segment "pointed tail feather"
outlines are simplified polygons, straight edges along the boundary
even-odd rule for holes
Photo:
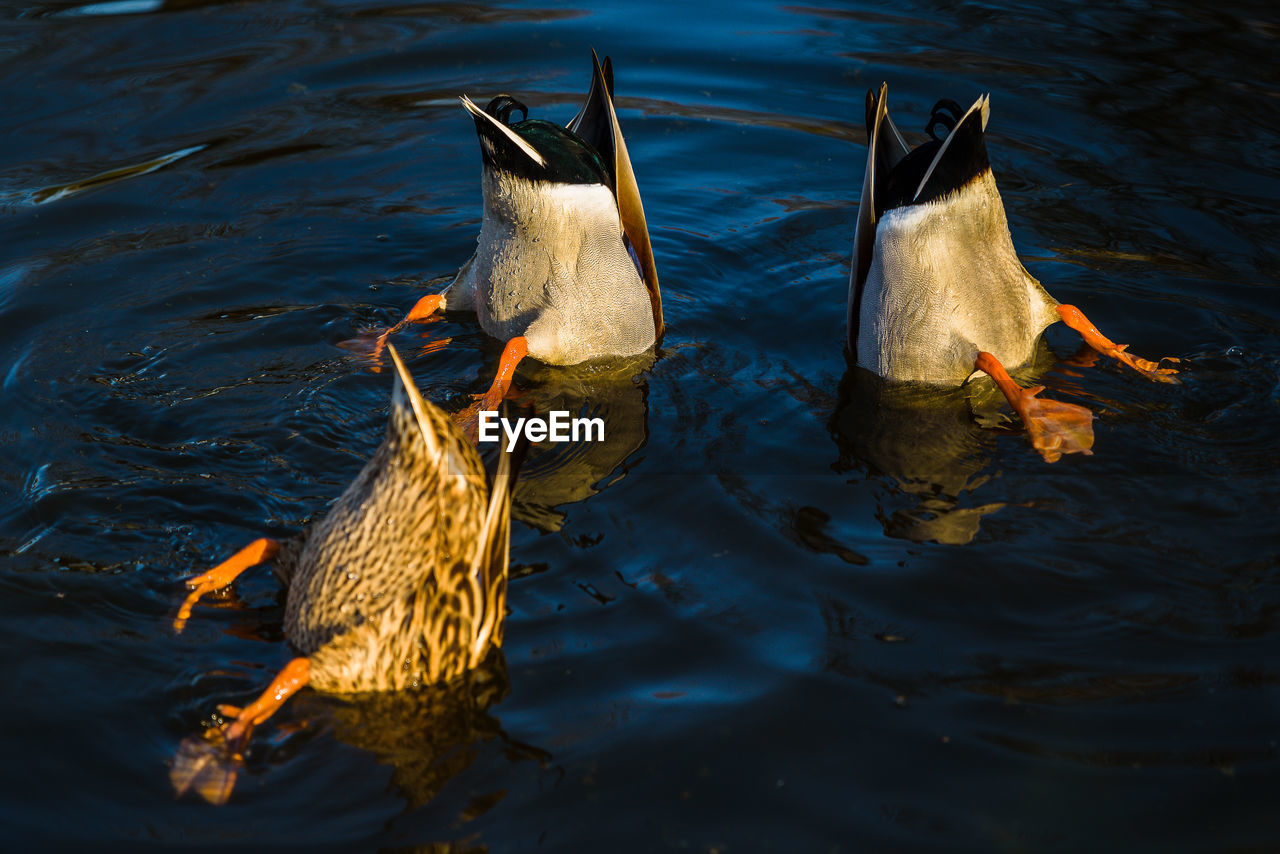
[[[500,646],[502,641],[502,624],[505,614],[506,587],[509,569],[510,512],[515,485],[520,467],[528,450],[528,439],[521,433],[514,447],[508,451],[505,443],[501,444],[499,459],[492,483],[489,502],[472,573],[484,594],[483,617],[470,653],[475,667],[487,653],[489,645]],[[504,418],[511,407],[504,403],[503,410]]]

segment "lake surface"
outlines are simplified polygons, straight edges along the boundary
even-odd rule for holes
[[[0,378],[0,633],[4,678],[0,815],[12,850],[615,851],[1271,851],[1280,849],[1280,476],[1278,19],[1271,4],[677,3],[618,5],[173,0],[4,5],[0,13]],[[473,249],[480,213],[478,140],[456,97],[514,93],[538,116],[568,122],[587,90],[591,47],[614,58],[620,118],[647,208],[669,331],[653,357],[609,370],[521,369],[516,384],[541,406],[602,414],[609,442],[536,449],[518,494],[505,653],[482,692],[346,699],[305,692],[256,734],[245,771],[227,807],[172,796],[166,764],[220,704],[251,700],[290,657],[271,574],[255,570],[172,633],[182,582],[258,535],[289,537],[325,511],[381,439],[391,385],[336,346],[367,324],[393,322],[422,294],[440,289]],[[848,267],[865,159],[864,92],[885,80],[896,122],[918,143],[934,101],[992,95],[988,145],[1017,247],[1034,276],[1140,355],[1185,358],[1181,385],[1152,384],[1104,359],[1082,365],[1074,332],[1051,328],[1044,353],[1049,393],[1095,412],[1096,454],[1046,465],[991,401],[887,395],[847,369],[841,352]],[[422,327],[397,338],[425,395],[452,409],[488,386],[500,348],[464,317]]]

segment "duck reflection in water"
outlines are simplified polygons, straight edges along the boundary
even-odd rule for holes
[[[252,732],[304,685],[332,693],[391,691],[449,682],[478,667],[502,642],[507,588],[510,496],[523,446],[501,452],[491,488],[477,452],[445,414],[422,397],[398,354],[390,349],[397,373],[386,436],[369,462],[324,517],[301,537],[284,543],[260,538],[217,567],[188,581],[191,591],[175,618],[175,630],[181,631],[201,596],[230,585],[242,571],[270,560],[287,590],[284,633],[298,653],[257,700],[243,708],[219,707],[227,722],[181,744],[170,777],[179,794],[192,788],[213,804],[228,800]]]
[[[568,411],[571,417],[600,418],[604,424],[603,441],[540,442],[531,446],[523,463],[514,496],[512,517],[547,532],[560,531],[568,506],[586,500],[626,476],[626,462],[647,443],[647,416],[648,374],[656,359],[651,352],[634,358],[567,367],[529,366],[527,390],[523,380],[517,391],[518,401],[542,416],[553,411]]]
[[[329,696],[311,695],[294,712],[314,728],[326,727],[338,741],[369,753],[392,769],[392,781],[412,809],[432,801],[446,784],[474,764],[482,745],[499,739],[503,752],[511,761],[532,760],[541,764],[551,761],[550,753],[510,738],[490,710],[508,695],[509,685],[503,653],[495,649],[478,667],[456,680],[409,691],[381,692]],[[494,800],[481,794],[467,806],[471,818]]]
[[[976,383],[953,389],[939,389],[918,384],[894,384],[856,366],[849,368],[840,384],[839,399],[830,426],[841,454],[837,467],[844,471],[861,463],[873,473],[891,478],[901,491],[917,502],[911,507],[880,511],[879,518],[888,536],[914,541],[958,545],[969,543],[978,532],[982,517],[1003,508],[1003,503],[969,504],[963,499],[988,481],[990,437],[986,425],[998,423],[1002,398],[996,389]],[[1033,364],[1048,367],[1055,357],[1042,341]]]
[[[472,767],[492,742],[509,763],[532,761],[544,767],[554,758],[549,752],[510,737],[492,711],[510,692],[504,654],[495,648],[478,667],[449,682],[404,691],[343,694],[300,693],[292,706],[290,724],[279,729],[291,734],[271,748],[252,751],[241,759],[244,773],[259,774],[295,755],[296,745],[307,737],[295,735],[302,731],[329,736],[346,745],[368,753],[391,770],[391,781],[411,810],[431,803],[448,783]],[[459,819],[470,820],[493,807],[504,793],[500,790],[470,797]],[[216,725],[206,733],[205,740],[217,741],[221,731]]]

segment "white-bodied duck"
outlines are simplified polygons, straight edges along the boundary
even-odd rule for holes
[[[947,99],[934,106],[928,131],[934,138],[911,150],[887,112],[887,84],[867,93],[866,111],[869,149],[854,246],[848,302],[847,351],[857,365],[891,381],[959,387],[978,371],[990,375],[1026,425],[1034,445],[1050,463],[1070,451],[1088,453],[1093,441],[1090,412],[1082,407],[1036,397],[1043,387],[1021,388],[1007,374],[1029,362],[1041,332],[1059,319],[1080,333],[1088,345],[1155,380],[1169,380],[1176,370],[1132,355],[1100,333],[1076,307],[1057,303],[1020,263],[1012,242],[1003,206],[990,167],[983,137],[989,114],[988,97],[983,95],[966,111]],[[949,130],[941,139],[934,132],[939,125]]]
[[[483,110],[464,95],[461,101],[474,120],[482,151],[483,217],[475,253],[444,292],[423,297],[400,323],[376,334],[372,349],[376,357],[390,334],[444,310],[474,311],[484,332],[506,343],[495,380],[478,407],[492,410],[507,392],[516,364],[527,355],[551,365],[573,365],[595,358],[634,356],[651,348],[663,332],[660,290],[642,203],[614,107],[612,65],[607,57],[602,66],[593,50],[593,78],[584,106],[566,127],[527,117],[527,108],[508,94],[494,97]]]

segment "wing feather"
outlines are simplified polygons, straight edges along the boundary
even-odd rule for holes
[[[618,205],[623,231],[633,250],[651,301],[656,337],[661,337],[664,329],[660,288],[642,201],[626,145],[617,118],[613,98],[612,62],[607,56],[602,64],[593,48],[593,76],[586,100],[567,128],[596,148],[610,168],[614,184],[612,188]]]

